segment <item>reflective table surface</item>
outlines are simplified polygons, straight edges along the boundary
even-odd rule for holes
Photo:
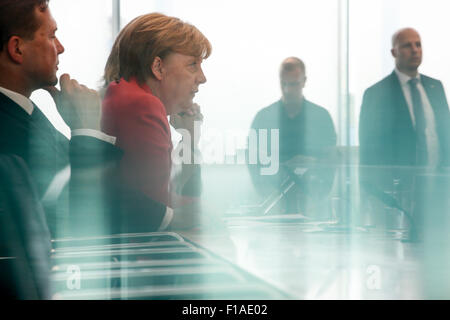
[[[267,222],[243,221],[228,224],[226,231],[213,233],[196,231],[184,232],[181,235],[271,284],[290,295],[291,299],[425,299],[423,272],[423,244],[405,242],[395,239],[396,235],[363,228],[350,230],[328,223],[268,223]]]
[[[179,233],[185,238],[267,282],[289,295],[290,299],[450,299],[450,175],[448,171],[438,172],[412,168],[342,166],[337,168],[333,187],[329,194],[294,214],[277,214],[276,210],[268,215],[261,204],[267,199],[250,202],[241,199],[227,206],[229,210],[219,217],[223,224],[217,228],[200,228]],[[244,175],[235,173],[241,179],[229,189],[240,190]],[[290,189],[289,183],[284,183],[281,193]],[[363,190],[361,181],[369,187]],[[221,180],[215,177],[216,184]]]
[[[333,169],[332,185],[324,189],[320,178],[321,166],[306,178],[290,176],[282,180],[281,189],[263,198],[251,193],[246,167],[206,168],[203,172],[205,191],[201,200],[201,224],[193,229],[161,233],[135,234],[54,241],[52,255],[52,286],[55,299],[311,299],[450,299],[450,174],[423,171],[407,168],[366,168],[355,166],[340,166]],[[308,170],[292,170],[301,176]]]

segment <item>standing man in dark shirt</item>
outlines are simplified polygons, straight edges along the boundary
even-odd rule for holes
[[[282,62],[280,70],[280,81],[282,96],[280,100],[259,111],[252,122],[251,128],[258,138],[257,144],[258,158],[256,166],[249,165],[250,174],[256,187],[264,196],[280,186],[286,175],[282,165],[288,162],[314,162],[328,157],[336,145],[336,134],[332,120],[327,110],[309,101],[304,97],[303,92],[307,77],[304,63],[299,58],[289,57]],[[278,143],[280,169],[275,175],[263,175],[261,169],[261,150],[264,146],[261,142],[261,130],[267,130],[267,148],[276,152],[277,148],[273,148],[271,144]],[[277,138],[277,131],[279,140]]]

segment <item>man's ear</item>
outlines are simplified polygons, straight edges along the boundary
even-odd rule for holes
[[[307,77],[305,76],[303,80],[303,83],[302,88],[304,88],[307,81]]]
[[[153,74],[157,80],[162,80],[163,74],[163,62],[161,58],[157,56],[154,60],[151,66],[151,69]]]
[[[12,36],[8,41],[6,45],[6,49],[10,57],[15,63],[22,64],[23,62],[23,51],[24,43],[23,39],[17,36]]]
[[[391,51],[392,56],[395,58],[396,58],[397,53],[395,48],[392,48]]]

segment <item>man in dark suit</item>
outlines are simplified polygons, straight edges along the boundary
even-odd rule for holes
[[[366,90],[361,108],[359,128],[360,148],[360,163],[366,165],[382,165],[431,166],[435,167],[441,165],[448,166],[450,162],[449,156],[450,148],[450,113],[442,83],[438,80],[419,74],[418,69],[422,61],[422,49],[420,35],[413,29],[407,28],[399,31],[393,35],[391,52],[395,60],[396,68],[390,75]]]
[[[40,197],[52,200],[44,201],[47,217],[59,211],[57,199],[67,177],[67,171],[61,171],[71,162],[73,175],[74,168],[98,165],[113,157],[117,150],[114,146],[114,138],[100,132],[100,100],[97,92],[79,84],[66,74],[60,77],[61,92],[53,86],[57,84],[58,56],[65,51],[55,34],[57,27],[48,7],[48,1],[42,0],[0,0],[0,153],[15,154],[24,160],[30,171]],[[70,141],[57,131],[41,111],[29,98],[32,92],[42,88],[47,89],[52,95],[63,118],[72,130],[72,137]],[[51,230],[57,227],[50,221]]]
[[[419,73],[418,69],[422,61],[422,50],[421,39],[417,31],[410,28],[400,30],[393,35],[391,53],[395,60],[395,70],[388,76],[365,91],[361,108],[359,128],[360,150],[360,184],[365,192],[360,193],[364,196],[370,195],[369,200],[377,199],[382,201],[362,201],[376,207],[380,206],[373,218],[383,223],[380,218],[384,217],[386,223],[393,212],[383,209],[386,205],[412,214],[416,226],[421,226],[420,220],[423,214],[418,211],[421,191],[417,189],[423,187],[417,174],[429,170],[441,169],[450,164],[450,114],[443,86],[440,81]],[[412,229],[413,222],[409,221]]]

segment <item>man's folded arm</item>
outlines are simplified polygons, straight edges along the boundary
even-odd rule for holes
[[[80,167],[102,165],[114,162],[120,159],[123,153],[120,149],[115,146],[115,138],[98,131],[90,129],[79,129],[72,132],[72,137],[70,141],[70,159],[73,167]]]

